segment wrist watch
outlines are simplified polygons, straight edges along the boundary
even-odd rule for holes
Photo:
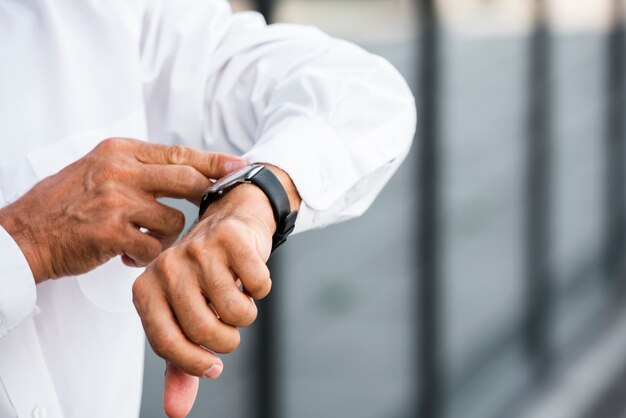
[[[210,204],[218,200],[227,192],[238,185],[243,184],[253,184],[260,188],[268,198],[272,208],[276,223],[276,231],[273,238],[272,252],[285,242],[294,229],[297,216],[297,211],[291,211],[290,203],[286,191],[277,177],[268,169],[261,165],[256,164],[245,167],[236,172],[230,174],[216,181],[203,195],[200,207],[199,220]]]

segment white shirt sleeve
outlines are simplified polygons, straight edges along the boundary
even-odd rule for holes
[[[8,233],[0,226],[0,339],[6,335],[23,321],[38,312],[36,305],[36,285],[31,271],[27,261],[19,247]]]
[[[302,197],[303,203],[296,227],[297,231],[323,226],[360,215],[366,210],[408,153],[415,130],[416,121],[414,100],[404,80],[387,61],[347,42],[331,38],[314,28],[287,24],[266,25],[261,15],[251,12],[233,14],[227,1],[164,0],[151,2],[143,30],[142,58],[150,135],[160,140],[206,148],[210,147],[242,153],[252,162],[266,162],[280,167],[290,175]]]

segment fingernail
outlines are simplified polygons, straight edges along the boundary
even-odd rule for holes
[[[225,170],[228,172],[234,171],[242,168],[247,166],[248,165],[247,161],[243,160],[233,160],[225,163]]]
[[[223,363],[220,361],[218,361],[210,368],[205,372],[203,376],[204,378],[213,379],[217,379],[221,374],[223,370]]]

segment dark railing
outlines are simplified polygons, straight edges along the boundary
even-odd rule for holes
[[[257,368],[256,397],[256,405],[254,409],[257,418],[282,418],[281,409],[279,386],[281,371],[280,366],[281,346],[278,342],[280,337],[278,332],[282,329],[279,324],[280,300],[281,300],[280,289],[276,284],[280,282],[281,264],[279,255],[273,255],[268,264],[269,269],[272,273],[273,288],[270,296],[257,303],[259,312],[257,323],[257,348],[255,362]]]
[[[420,52],[419,57],[418,101],[420,105],[420,119],[417,136],[419,163],[415,173],[419,190],[420,223],[416,226],[416,246],[419,250],[416,266],[419,280],[416,315],[420,333],[415,333],[418,346],[415,375],[421,391],[413,404],[414,416],[424,418],[438,418],[446,415],[445,407],[447,400],[441,329],[442,306],[440,261],[442,248],[439,220],[442,212],[440,193],[441,166],[439,132],[440,85],[441,69],[446,65],[441,56],[440,28],[435,0],[415,0],[418,12]],[[551,37],[546,0],[531,0],[534,12],[534,25],[529,44],[528,84],[529,88],[525,192],[526,268],[527,284],[525,326],[526,351],[533,369],[531,386],[541,387],[553,365],[554,355],[549,341],[551,308],[555,299],[550,263],[552,240],[550,235],[551,191],[550,187],[552,98],[551,90],[552,58]],[[608,291],[615,295],[624,289],[626,234],[626,36],[624,28],[624,0],[613,0],[612,8],[613,23],[608,42],[607,57],[606,203],[605,242],[604,254]],[[281,418],[278,380],[280,363],[278,338],[280,298],[275,285],[272,298],[260,305],[258,348],[257,418]],[[275,0],[256,0],[256,6],[271,22],[275,6]],[[271,260],[274,283],[280,280],[280,258]]]
[[[280,354],[281,344],[279,344],[279,332],[281,328],[279,323],[280,311],[280,286],[276,283],[280,283],[282,266],[279,253],[275,253],[269,261],[268,266],[272,274],[273,287],[271,295],[258,303],[259,315],[257,322],[257,348],[255,365],[257,365],[256,402],[255,412],[257,418],[281,418],[283,414],[281,413],[280,390],[279,386],[281,370]],[[256,9],[262,13],[268,23],[272,22],[275,10],[276,0],[256,0]]]
[[[607,52],[607,81],[606,86],[608,127],[607,132],[606,155],[607,166],[606,173],[606,228],[605,232],[606,242],[605,254],[606,258],[606,276],[609,281],[609,291],[614,295],[622,296],[623,286],[619,279],[625,274],[623,258],[626,248],[624,224],[626,213],[626,117],[625,113],[626,107],[625,99],[626,95],[626,36],[624,26],[624,0],[612,0],[612,19]]]
[[[530,68],[528,82],[530,87],[528,106],[528,131],[526,201],[526,272],[527,278],[526,345],[530,359],[534,367],[533,373],[539,381],[543,381],[547,375],[551,364],[551,354],[549,340],[549,314],[553,299],[550,269],[550,251],[551,247],[550,224],[550,200],[551,128],[551,58],[550,37],[547,10],[547,0],[533,0],[534,14],[534,27],[530,44]]]
[[[420,76],[418,82],[418,89],[420,108],[418,135],[419,141],[419,166],[416,171],[420,189],[418,204],[420,211],[419,223],[417,227],[418,241],[416,246],[419,252],[416,269],[419,279],[417,317],[419,344],[417,368],[416,372],[419,380],[420,394],[416,399],[418,404],[414,407],[420,417],[437,417],[442,415],[444,387],[442,365],[441,336],[439,330],[441,307],[440,289],[441,281],[439,265],[440,261],[441,235],[438,230],[440,209],[439,176],[440,171],[439,132],[439,90],[440,68],[439,26],[435,0],[419,0],[417,8],[421,31],[419,35],[421,39],[419,59]]]

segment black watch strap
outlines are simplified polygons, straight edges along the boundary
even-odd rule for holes
[[[270,202],[276,222],[276,231],[273,238],[272,252],[285,242],[294,229],[297,216],[297,211],[291,211],[289,199],[287,194],[280,180],[268,169],[261,165],[254,165],[243,169],[240,178],[236,172],[233,178],[226,178],[218,181],[215,185],[208,190],[203,197],[200,206],[199,219],[202,217],[209,205],[217,200],[233,187],[243,183],[250,183],[254,184],[264,192]],[[227,182],[221,186],[220,181]]]
[[[250,182],[256,185],[265,193],[269,200],[272,207],[276,223],[276,231],[273,237],[273,242],[272,251],[274,251],[285,242],[288,236],[294,231],[297,215],[297,211],[291,211],[289,199],[280,180],[267,168],[264,168],[250,179]]]

